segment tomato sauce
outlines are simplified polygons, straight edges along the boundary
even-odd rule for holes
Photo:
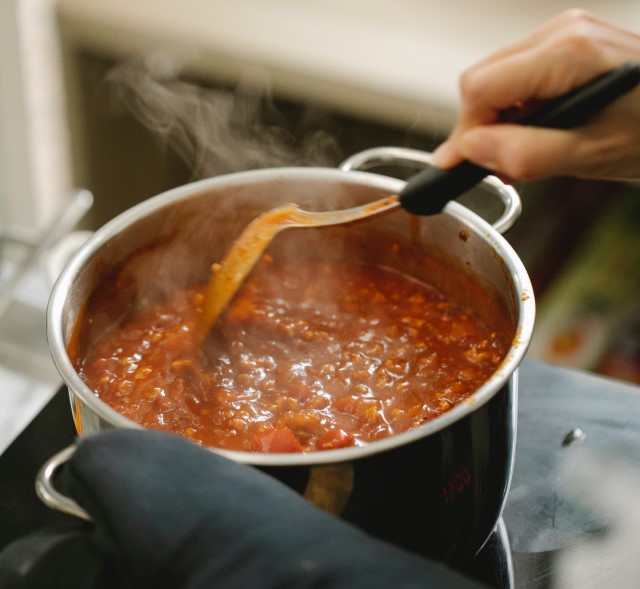
[[[337,261],[302,261],[282,264],[265,255],[202,344],[197,337],[198,317],[202,311],[205,286],[181,291],[164,302],[144,305],[104,331],[78,357],[75,364],[83,380],[103,401],[127,417],[147,427],[178,433],[206,446],[245,451],[280,452],[305,452],[365,444],[417,427],[447,411],[474,392],[493,373],[507,352],[494,331],[429,285],[388,268]]]

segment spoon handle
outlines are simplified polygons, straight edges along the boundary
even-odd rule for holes
[[[549,102],[539,109],[517,120],[516,124],[561,129],[573,128],[585,123],[588,119],[612,102],[637,86],[640,81],[640,64],[635,61],[630,61]],[[430,167],[411,177],[399,197],[401,206],[411,213],[422,215],[429,215],[439,213],[447,202],[468,191],[493,171],[466,160],[450,169]]]

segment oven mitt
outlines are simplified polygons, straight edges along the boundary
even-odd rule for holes
[[[75,452],[56,480],[56,486],[91,513],[93,524],[72,520],[68,525],[48,528],[19,540],[0,553],[0,588],[117,588],[163,587],[232,589],[319,588],[331,589],[476,588],[480,586],[448,568],[375,539],[351,525],[316,508],[280,482],[253,467],[241,465],[176,436],[154,431],[115,429],[81,439]]]

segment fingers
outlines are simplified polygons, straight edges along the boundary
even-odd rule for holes
[[[570,9],[562,12],[543,24],[525,37],[497,50],[479,62],[474,67],[491,64],[512,55],[529,50],[554,38],[559,39],[569,30],[573,27],[582,27],[590,25],[597,25],[609,28],[617,28],[602,19],[582,9]],[[617,29],[618,32],[628,33],[622,29]]]
[[[559,95],[626,61],[633,45],[638,52],[640,40],[637,36],[621,30],[581,10],[575,10],[564,13],[521,42],[499,51],[484,61],[463,73],[460,83],[462,98],[461,126],[492,122],[503,109],[533,99],[548,99]]]
[[[571,155],[574,151],[573,147],[577,141],[573,135],[553,130],[524,128],[516,125],[492,125],[474,127],[462,135],[458,143],[459,152],[463,157],[492,170],[499,170],[501,174],[515,180],[529,180],[550,175],[557,175],[563,173],[565,167],[574,164]]]
[[[604,119],[594,125],[569,131],[506,124],[477,126],[463,133],[459,138],[456,152],[461,157],[472,161],[497,172],[500,176],[514,180],[530,180],[559,175],[571,175],[594,178],[640,178],[640,127],[631,124],[626,131]]]
[[[502,175],[517,179],[529,179],[560,173],[584,175],[590,173],[585,164],[596,165],[599,171],[616,169],[607,159],[613,155],[603,155],[601,146],[604,142],[595,132],[623,135],[619,129],[640,117],[638,106],[610,109],[608,124],[589,126],[586,136],[591,137],[586,145],[578,143],[578,139],[585,140],[585,134],[577,131],[564,132],[524,129],[511,125],[491,125],[503,119],[504,112],[515,108],[523,108],[559,96],[630,59],[640,59],[640,36],[612,25],[582,10],[569,10],[554,18],[527,37],[496,52],[462,74],[460,85],[462,102],[459,118],[447,141],[434,152],[434,164],[446,169],[468,158]],[[639,138],[627,135],[628,146]],[[616,156],[624,158],[623,149]]]

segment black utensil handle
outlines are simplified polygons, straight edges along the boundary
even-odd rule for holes
[[[539,109],[518,120],[516,124],[561,129],[574,128],[584,123],[593,115],[640,83],[640,63],[633,61],[629,61],[618,68],[614,69],[575,89],[549,102]],[[472,188],[493,171],[468,161],[465,161],[449,169],[430,167],[411,177],[399,197],[400,205],[411,213],[422,215],[436,214],[442,210],[446,203]]]

